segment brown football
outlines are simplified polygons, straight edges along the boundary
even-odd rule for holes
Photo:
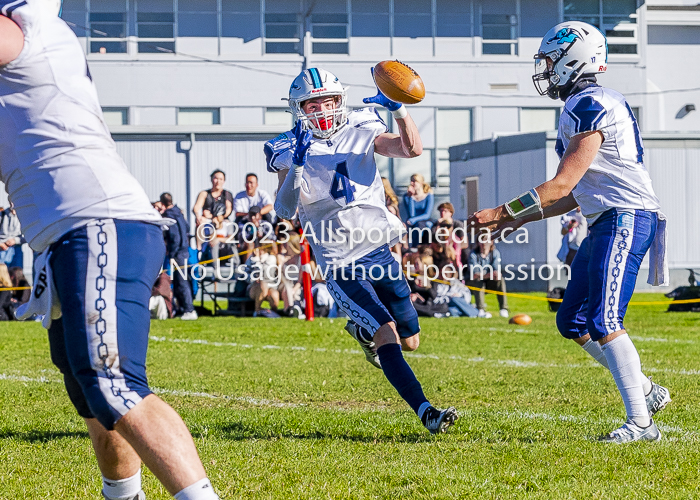
[[[406,104],[415,104],[421,102],[425,96],[425,88],[421,77],[412,68],[397,60],[395,61],[382,61],[375,66],[373,75],[375,83],[385,96],[394,101]]]
[[[532,322],[532,318],[529,315],[525,314],[520,314],[513,316],[509,321],[510,324],[524,325],[528,325]]]

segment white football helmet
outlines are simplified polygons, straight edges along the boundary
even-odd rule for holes
[[[535,86],[540,95],[547,95],[553,99],[557,99],[583,75],[589,75],[603,73],[607,70],[607,41],[604,35],[595,27],[587,23],[576,21],[568,21],[559,24],[549,30],[542,40],[538,52],[535,56],[535,74],[532,78]],[[547,59],[551,59],[551,67],[548,66]]]
[[[327,139],[347,123],[347,107],[346,90],[341,84],[336,76],[329,72],[322,69],[310,68],[299,74],[292,83],[289,93],[289,105],[296,119],[301,121],[304,128],[310,130],[316,138]],[[307,114],[303,111],[302,106],[305,101],[315,97],[337,96],[335,108],[331,110]]]

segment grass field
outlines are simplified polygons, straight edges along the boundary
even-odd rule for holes
[[[526,327],[510,325],[503,319],[483,320],[456,318],[422,320],[422,346],[407,358],[435,406],[455,405],[462,416],[449,434],[431,437],[377,369],[371,367],[343,329],[344,321],[323,319],[311,323],[295,320],[204,318],[197,322],[153,321],[149,354],[149,383],[183,416],[195,439],[209,475],[222,498],[438,498],[667,499],[700,497],[700,424],[698,378],[700,371],[700,314],[663,312],[666,306],[631,306],[626,325],[640,353],[645,373],[670,388],[674,402],[656,417],[664,436],[661,442],[620,446],[595,443],[591,439],[622,424],[624,409],[611,376],[572,342],[563,340],[556,332],[553,315],[543,302],[512,298],[511,310],[531,314],[534,323]],[[70,405],[57,371],[50,362],[45,332],[38,323],[4,323],[0,327],[0,499],[98,499],[101,479],[83,423]],[[144,468],[144,488],[149,499],[169,498],[159,482]],[[660,295],[636,295],[634,300],[659,300]],[[489,297],[492,311],[497,310],[494,297]]]

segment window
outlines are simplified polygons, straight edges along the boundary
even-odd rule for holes
[[[242,38],[246,43],[261,36],[261,21],[260,0],[222,0],[222,37]]]
[[[266,0],[265,5],[265,53],[287,53],[302,54],[302,39],[299,3],[290,1],[280,0]]]
[[[104,119],[108,126],[120,126],[129,124],[128,115],[128,108],[113,108],[108,107],[102,108]]]
[[[390,37],[390,15],[389,0],[352,0],[352,35],[356,37]]]
[[[394,0],[394,36],[415,38],[420,37],[432,37],[432,4],[431,0]]]
[[[471,141],[471,109],[437,109],[436,114],[436,171],[439,185],[449,185],[450,170],[449,153],[448,147],[466,143]]]
[[[127,53],[127,21],[126,2],[115,0],[91,0],[89,18],[90,36],[89,48],[91,53]]]
[[[264,115],[264,125],[273,125],[291,129],[293,125],[293,117],[288,108],[266,108]]]
[[[518,19],[516,15],[512,14],[492,14],[482,13],[482,54],[491,54],[518,55]]]
[[[607,37],[609,54],[637,54],[637,0],[564,0],[564,20],[576,20],[586,22],[599,28]]]
[[[87,17],[86,0],[64,0],[62,6],[62,12],[61,17],[75,33],[77,37],[90,37],[89,31],[84,28],[89,25],[89,21]]]
[[[218,37],[217,3],[217,0],[178,0],[178,37]]]
[[[138,41],[138,53],[171,53],[175,51],[174,34],[174,21],[173,0],[138,0],[137,4],[136,23],[137,35],[141,40],[148,39],[148,41]]]
[[[560,108],[521,108],[520,113],[520,131],[525,133],[532,132],[538,132],[556,130],[558,127],[558,123],[560,112]]]
[[[348,14],[311,14],[311,21],[312,52],[316,54],[347,54],[349,45],[348,38]]]
[[[463,0],[437,0],[436,7],[436,15],[437,37],[471,37],[471,12],[470,3]]]
[[[177,125],[216,125],[220,124],[220,110],[217,108],[179,108],[177,115]]]

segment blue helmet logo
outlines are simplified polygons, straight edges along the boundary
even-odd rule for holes
[[[571,28],[562,28],[553,37],[548,40],[548,43],[556,40],[557,44],[561,44],[565,42],[572,43],[576,38],[581,39],[580,35],[575,31]]]

